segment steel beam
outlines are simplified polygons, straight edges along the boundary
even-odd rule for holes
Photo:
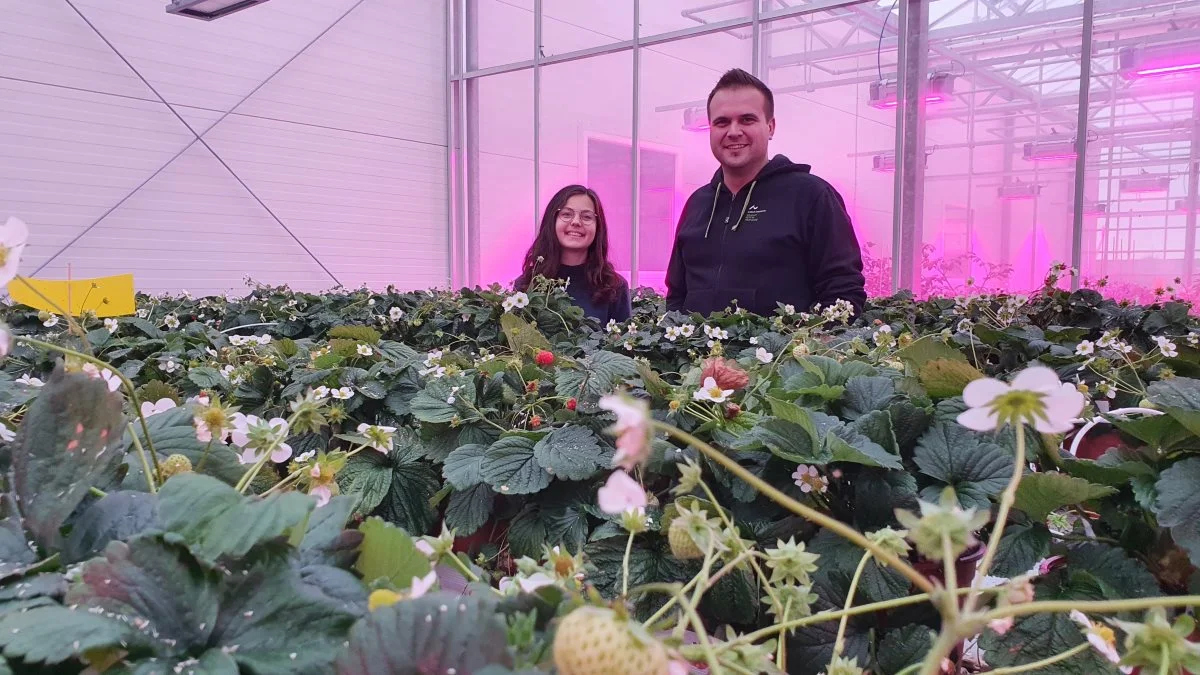
[[[1076,143],[1076,159],[1074,180],[1071,265],[1077,271],[1081,269],[1083,232],[1083,212],[1087,170],[1087,137],[1089,102],[1092,57],[1093,53],[1094,0],[1084,0],[1083,10],[1082,49],[1080,63],[1080,78]],[[1079,287],[1080,275],[1076,274],[1071,276],[1071,288],[1076,291]]]
[[[536,238],[539,226],[540,196],[540,153],[541,71],[541,66],[543,49],[542,40],[543,7],[542,0],[534,0],[534,39],[533,96],[533,215],[531,221],[533,229],[532,235]]]
[[[480,190],[479,143],[479,79],[469,79],[465,81],[463,104],[463,144],[466,168],[466,216],[463,252],[466,272],[466,286],[472,287],[479,283],[480,277],[479,273],[481,252],[480,241],[480,211],[481,207]],[[478,15],[469,9],[470,3],[464,0],[466,25],[463,60],[464,70],[472,70],[478,65]]]
[[[1196,88],[1193,95],[1192,135],[1190,140],[1187,202],[1188,208],[1185,235],[1185,283],[1190,286],[1194,275],[1196,252],[1196,240],[1197,210],[1200,203],[1200,88]]]
[[[634,39],[632,85],[632,120],[631,143],[632,164],[631,193],[631,257],[630,284],[632,289],[637,289],[639,281],[640,253],[640,127],[640,96],[641,92],[640,63],[641,50],[639,45],[641,0],[634,0],[634,19],[633,33]]]
[[[893,275],[896,289],[920,290],[925,152],[925,99],[927,87],[927,57],[929,49],[928,6],[926,0],[900,0],[900,34],[902,38],[899,62],[904,64],[898,84],[900,99],[897,109],[897,165],[895,189],[899,197],[899,212],[894,214]]]

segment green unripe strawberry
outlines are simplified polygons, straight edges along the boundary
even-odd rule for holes
[[[681,560],[704,558],[704,553],[697,545],[690,535],[684,518],[678,516],[670,524],[668,530],[668,541],[673,556]]]
[[[618,616],[612,609],[586,606],[573,611],[563,618],[558,628],[553,646],[554,662],[560,675],[663,675],[668,672],[669,658],[665,647],[650,636],[641,625]]]
[[[161,480],[164,482],[173,476],[184,473],[192,472],[193,468],[190,459],[184,455],[180,454],[172,454],[165,460],[160,465]]]

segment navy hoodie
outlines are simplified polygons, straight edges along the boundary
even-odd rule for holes
[[[865,282],[860,249],[842,198],[831,185],[810,173],[810,165],[794,163],[782,155],[775,155],[750,184],[734,195],[724,183],[722,171],[718,169],[711,183],[697,190],[688,200],[680,219],[666,278],[668,309],[705,314],[723,310],[736,300],[736,306],[760,315],[771,315],[780,303],[793,305],[797,311],[808,311],[816,302],[826,307],[841,298],[852,303],[857,314],[865,301]]]

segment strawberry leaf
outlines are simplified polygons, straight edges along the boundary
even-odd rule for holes
[[[119,491],[111,492],[89,506],[72,524],[72,530],[64,545],[63,556],[68,563],[83,561],[101,553],[111,540],[127,540],[140,533],[155,526],[157,518],[157,496],[144,492]]]
[[[313,498],[297,492],[277,493],[264,498],[243,496],[231,487],[212,477],[191,473],[176,475],[166,482],[159,491],[159,516],[163,528],[184,538],[192,547],[193,552],[202,560],[212,563],[222,556],[243,556],[259,543],[283,535],[304,521],[316,504]]]
[[[509,650],[504,616],[496,611],[496,600],[486,596],[459,596],[446,593],[434,593],[378,609],[354,625],[350,632],[348,648],[338,657],[334,671],[340,675],[417,675],[421,673],[478,673],[489,665],[509,667],[514,665]]]
[[[1117,490],[1112,487],[1094,484],[1083,479],[1062,474],[1045,472],[1031,474],[1024,477],[1018,487],[1015,506],[1024,511],[1035,521],[1044,521],[1050,512],[1062,507],[1074,505],[1115,494]]]
[[[914,458],[921,472],[939,482],[923,491],[923,498],[935,502],[946,484],[953,487],[960,503],[964,508],[989,508],[991,497],[997,495],[1006,487],[1011,476],[1013,457],[998,445],[980,440],[981,436],[957,424],[942,422],[934,425],[919,439]]]
[[[121,397],[109,391],[106,381],[80,372],[68,372],[60,366],[50,378],[25,415],[12,449],[13,486],[28,529],[37,543],[50,550],[59,550],[63,544],[59,529],[88,493],[91,487],[115,482],[123,456],[120,440],[125,423]]]
[[[409,588],[413,577],[423,577],[429,573],[431,568],[428,558],[416,548],[414,540],[404,531],[377,517],[371,517],[358,527],[363,536],[355,568],[362,576],[364,581],[369,585],[382,578],[388,580],[395,588]]]
[[[519,436],[509,436],[498,440],[485,452],[481,467],[481,476],[497,492],[504,495],[537,493],[549,486],[552,479],[551,474],[537,462],[534,452],[535,441]]]
[[[72,659],[86,650],[127,647],[135,649],[149,642],[149,638],[127,623],[101,615],[80,611],[73,611],[60,605],[47,605],[4,614],[0,619],[0,644],[6,657],[23,660],[28,663],[56,664]]]
[[[1200,458],[1191,458],[1178,463],[1162,472],[1157,483],[1157,496],[1156,512],[1161,526],[1170,528],[1172,536],[1177,544],[1187,552],[1193,564],[1200,564],[1200,492],[1195,487],[1200,484]]]
[[[558,478],[571,481],[585,480],[592,477],[605,465],[604,454],[596,437],[590,430],[575,424],[556,429],[538,441],[534,447],[534,456],[538,463]]]

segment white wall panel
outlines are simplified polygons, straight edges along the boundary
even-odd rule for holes
[[[210,23],[166,14],[164,0],[114,3],[108,0],[0,0],[0,143],[0,216],[17,215],[31,224],[31,239],[22,271],[48,278],[91,275],[133,271],[138,289],[153,292],[186,288],[195,293],[238,290],[246,278],[314,290],[336,285],[417,288],[447,284],[444,22],[441,4],[420,0],[277,0]]]

